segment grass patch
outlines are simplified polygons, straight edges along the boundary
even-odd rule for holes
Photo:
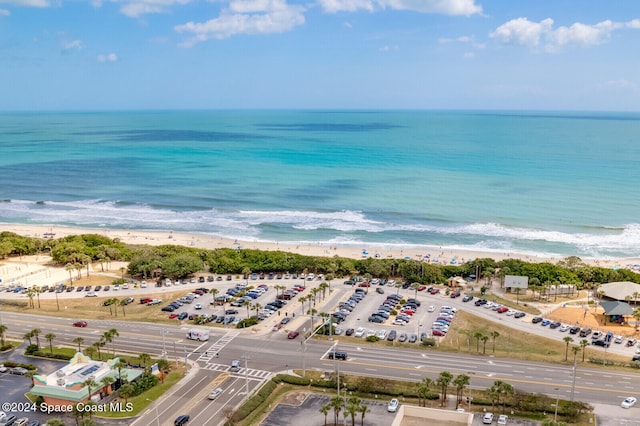
[[[99,417],[114,418],[125,418],[135,416],[139,414],[180,380],[184,375],[184,369],[181,367],[173,371],[164,379],[164,383],[160,383],[152,388],[135,397],[128,398],[127,402],[132,403],[133,407],[131,411],[121,411],[100,413]],[[125,401],[124,398],[117,398],[116,401],[120,402],[124,405]]]

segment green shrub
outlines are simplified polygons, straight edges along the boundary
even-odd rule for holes
[[[366,341],[369,342],[378,342],[380,339],[376,336],[368,336],[367,338],[366,336]]]
[[[258,318],[254,316],[242,320],[237,324],[237,328],[246,328],[257,324],[258,322]]]
[[[118,285],[127,283],[127,281],[121,278],[117,278],[119,279],[115,279],[112,281],[112,285]]]
[[[436,346],[436,339],[434,338],[424,338],[422,341],[423,346],[434,347]]]
[[[35,344],[29,344],[25,350],[25,355],[32,355],[39,351],[39,347]]]
[[[266,383],[262,387],[255,395],[250,398],[234,413],[233,418],[234,421],[240,421],[244,419],[249,415],[263,403],[276,388],[277,384],[272,380],[271,380]]]
[[[295,385],[306,386],[310,384],[310,379],[302,377],[289,375],[285,374],[278,374],[273,380],[278,383],[282,382]]]

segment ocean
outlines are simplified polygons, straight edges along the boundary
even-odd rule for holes
[[[587,258],[616,258],[640,256],[640,199],[635,192],[640,181],[640,113],[481,111],[264,111],[0,112],[0,222],[191,232],[242,240],[365,246],[421,246],[558,256],[575,255]]]

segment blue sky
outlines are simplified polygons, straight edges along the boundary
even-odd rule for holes
[[[0,110],[210,109],[285,108],[615,110],[640,112],[640,1],[560,0],[169,0],[0,0]]]

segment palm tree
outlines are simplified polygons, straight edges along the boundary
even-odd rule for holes
[[[132,397],[135,393],[135,389],[133,385],[130,383],[125,383],[125,384],[121,386],[118,392],[119,396],[125,399],[125,403],[127,403],[128,398]]]
[[[119,269],[121,273],[121,277],[123,281],[124,280],[124,276],[126,271],[126,268],[124,267],[123,267],[119,268]]]
[[[215,302],[215,298],[218,293],[219,295],[219,290],[216,288],[212,288],[210,291],[210,293],[212,297],[211,304],[214,304]]]
[[[38,301],[38,306],[39,310],[41,308],[40,299],[40,295],[42,292],[42,290],[40,286],[36,285],[32,287],[34,291]]]
[[[480,341],[484,336],[483,332],[478,330],[473,332],[473,337],[477,339],[477,352],[479,352],[479,345]]]
[[[52,343],[56,336],[54,333],[47,333],[44,337],[49,341],[50,349],[50,353],[53,353]]]
[[[415,282],[411,284],[410,289],[414,290],[414,298],[417,298],[417,294],[418,288],[419,288],[421,284],[417,282]]]
[[[256,313],[256,318],[259,314],[259,310],[264,307],[259,303],[257,302],[253,304],[252,308],[255,309]]]
[[[360,406],[362,401],[359,397],[355,396],[354,396],[350,398],[349,398],[348,402],[345,408],[345,414],[348,414],[351,418],[351,422],[352,426],[355,426],[355,418],[356,414],[360,411]]]
[[[326,291],[329,287],[329,286],[326,282],[322,282],[318,287],[322,294],[322,300],[324,301],[326,293]]]
[[[422,379],[422,381],[417,383],[418,387],[417,392],[419,406],[426,406],[426,402],[428,397],[430,393],[430,388],[433,386],[434,382],[431,378],[426,377]]]
[[[582,339],[580,342],[580,346],[582,350],[582,361],[584,364],[585,360],[585,353],[586,347],[591,343],[586,339]]]
[[[147,364],[151,359],[150,355],[146,353],[140,353],[138,357],[139,362],[146,370]]]
[[[483,355],[487,354],[486,353],[486,344],[489,338],[490,337],[486,335],[482,335],[480,338],[480,339],[483,343]]]
[[[73,277],[71,272],[75,269],[74,265],[72,263],[68,263],[65,265],[65,269],[69,272],[70,278],[70,285],[73,285]]]
[[[334,411],[334,423],[338,425],[338,421],[339,415],[341,411],[344,406],[344,402],[343,398],[339,395],[335,396],[331,400],[330,404]]]
[[[0,347],[4,347],[6,343],[5,340],[5,335],[8,328],[6,325],[2,324],[0,324]]]
[[[576,357],[578,352],[581,350],[580,347],[576,346],[572,346],[571,349],[573,353],[574,357],[574,362],[575,364]]]
[[[442,371],[439,376],[436,383],[441,387],[441,405],[443,408],[446,402],[447,394],[448,387],[453,379],[453,375],[447,371]]]
[[[106,344],[103,337],[100,338],[100,339],[92,344],[92,346],[96,348],[98,353],[98,359],[101,359],[101,355],[100,348],[104,347]]]
[[[105,376],[100,380],[100,384],[101,384],[103,388],[108,387],[115,382],[115,379],[113,377],[109,376]]]
[[[88,393],[88,399],[90,400],[92,395],[92,391],[96,389],[99,385],[98,384],[94,379],[90,377],[82,383],[83,387],[87,387]]]
[[[495,402],[499,407],[501,398],[504,394],[504,398],[502,398],[503,408],[503,413],[505,406],[506,395],[513,394],[515,390],[514,390],[513,386],[507,383],[500,380],[496,380],[489,390],[489,394],[490,394],[492,398],[492,402]]]
[[[328,414],[332,407],[330,406],[332,405],[326,404],[328,405],[323,405],[319,410],[323,415],[324,413],[324,426],[328,425],[327,424],[327,418]]]
[[[521,291],[521,288],[517,288],[513,291],[516,293],[516,302],[519,306],[519,295]]]
[[[246,283],[248,286],[249,276],[252,273],[251,268],[250,268],[246,266],[242,269],[243,276],[244,274],[247,278],[246,279]]]
[[[465,387],[469,385],[470,381],[470,376],[463,374],[459,374],[452,383],[456,386],[456,397],[457,395],[456,404],[456,410],[459,406],[461,404],[464,391]]]
[[[31,287],[27,289],[26,294],[29,299],[29,308],[30,308],[34,309],[35,307],[33,300],[35,296],[35,292],[33,287]]]
[[[113,328],[103,333],[103,335],[105,342],[110,343],[112,343],[112,348],[113,354],[115,357],[115,352],[114,337],[119,337],[119,333],[118,333],[117,329]]]
[[[33,336],[33,332],[31,331],[29,332],[28,332],[23,335],[23,339],[27,340],[29,341],[29,345],[32,345],[32,341],[31,339]]]
[[[367,405],[363,404],[360,406],[361,420],[361,426],[365,425],[364,424],[364,420],[366,413],[370,411],[369,407]]]
[[[125,308],[128,304],[127,300],[125,299],[119,301],[119,304],[122,308],[123,313],[123,317],[127,316],[126,315]]]
[[[118,372],[118,379],[121,383],[122,382],[122,378],[121,376],[123,368],[124,370],[127,366],[127,363],[120,359],[114,366],[114,367]]]
[[[636,318],[636,325],[635,330],[638,331],[638,327],[640,324],[640,308],[635,308],[632,315],[635,320]]]
[[[492,331],[489,333],[492,339],[492,352],[495,353],[495,342],[496,338],[500,336],[500,333],[496,331]]]
[[[563,338],[563,339],[566,344],[565,357],[565,361],[569,360],[568,359],[568,353],[570,342],[571,344],[574,340],[572,337],[568,336],[566,337]]]
[[[38,348],[40,347],[39,342],[39,334],[41,333],[41,329],[37,328],[36,328],[31,331],[32,336],[36,338],[36,344],[38,347]]]
[[[84,338],[80,337],[77,337],[73,339],[73,343],[78,345],[78,352],[81,352],[81,345],[84,341]]]

